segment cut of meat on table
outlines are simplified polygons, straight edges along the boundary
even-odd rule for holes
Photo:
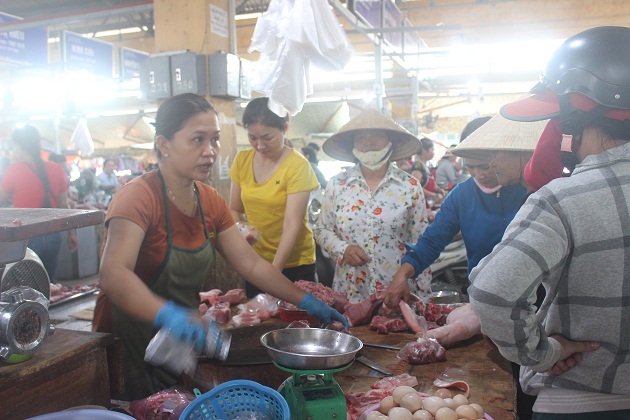
[[[429,323],[433,322],[438,325],[445,325],[447,317],[453,310],[451,306],[440,304],[427,303],[424,308],[424,310],[422,314]]]
[[[400,359],[412,365],[424,364],[428,364],[446,360],[446,351],[436,340],[427,338],[421,338],[416,341],[406,344],[399,352],[397,356]]]
[[[418,385],[418,381],[416,377],[405,373],[400,375],[389,377],[383,378],[371,385],[371,388],[376,389],[387,389],[391,391],[397,387],[401,386],[405,386],[414,387]]]
[[[229,303],[230,305],[234,305],[240,303],[242,299],[246,299],[246,293],[244,289],[234,289],[230,290],[224,294],[220,289],[215,289],[205,292],[200,292],[199,294],[201,302],[208,302],[208,306],[212,306],[218,303]]]
[[[380,334],[387,334],[390,332],[401,332],[406,331],[410,328],[403,319],[399,317],[392,317],[378,316],[378,315],[373,317],[370,323],[369,328],[376,331]]]
[[[238,306],[239,313],[251,313],[255,314],[263,321],[279,314],[278,299],[266,293],[260,293],[247,302],[239,305]]]
[[[294,283],[294,285],[308,293],[311,293],[313,296],[342,313],[345,311],[345,307],[349,305],[349,301],[345,293],[336,291],[320,283],[304,280],[299,280]],[[287,309],[297,309],[292,305],[285,302]]]
[[[368,299],[358,303],[349,305],[343,314],[347,319],[351,327],[352,326],[356,326],[368,324],[371,320],[376,309],[383,304],[383,298],[378,296],[378,291],[377,293],[371,294]]]
[[[425,336],[436,339],[441,345],[446,346],[468,339],[481,332],[479,319],[474,313],[470,304],[466,304],[450,312],[446,319],[446,325],[430,331]]]
[[[230,318],[231,312],[229,303],[225,302],[223,303],[218,303],[208,308],[206,304],[201,304],[199,308],[199,312],[203,315],[204,318],[208,318],[215,321],[220,324],[223,324],[228,322]]]
[[[261,323],[261,319],[257,315],[253,313],[240,313],[232,317],[232,321],[235,327],[240,327],[247,326],[256,325]]]
[[[413,331],[417,333],[423,333],[427,330],[421,326],[418,319],[418,316],[415,311],[411,309],[411,308],[407,302],[400,300],[399,304],[402,314],[409,328]]]

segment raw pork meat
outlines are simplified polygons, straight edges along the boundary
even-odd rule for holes
[[[256,296],[246,303],[238,305],[239,313],[251,313],[255,314],[263,321],[276,315],[279,311],[277,298],[274,297],[268,294],[261,293]]]
[[[416,341],[406,344],[399,352],[397,356],[400,359],[408,363],[413,365],[434,363],[440,361],[446,360],[446,351],[435,339],[421,338]]]
[[[205,317],[209,318],[215,321],[220,324],[226,323],[230,318],[231,313],[230,309],[230,305],[227,303],[218,303],[214,305],[209,307],[204,303],[202,303],[199,308],[199,313]]]
[[[261,323],[261,319],[254,313],[241,313],[232,317],[232,321],[234,325],[234,327],[238,327],[256,325]]]
[[[479,320],[474,313],[470,304],[466,304],[453,310],[446,318],[446,325],[427,332],[427,337],[435,339],[443,346],[447,346],[457,342],[465,340],[481,332]]]
[[[370,322],[376,309],[383,304],[383,298],[378,296],[379,292],[371,294],[368,299],[358,303],[349,305],[343,314],[347,319],[351,327],[366,324]]]
[[[370,323],[369,327],[371,330],[375,330],[380,334],[386,334],[390,332],[400,332],[407,331],[409,327],[406,322],[402,319],[397,317],[386,317],[377,315],[373,317]]]
[[[195,398],[193,395],[187,392],[181,392],[175,389],[167,389],[156,393],[144,399],[132,401],[129,408],[135,419],[142,420],[174,420],[179,419],[181,414],[186,408]]]
[[[343,313],[349,302],[346,294],[342,292],[338,292],[320,283],[304,280],[299,280],[294,282],[295,286],[307,292],[338,311]],[[296,309],[290,303],[285,303],[287,309]]]
[[[220,289],[214,289],[209,291],[199,293],[201,302],[203,303],[206,302],[211,306],[215,305],[218,303],[228,303],[232,305],[238,304],[241,300],[246,298],[246,293],[244,289],[233,289],[224,294]]]

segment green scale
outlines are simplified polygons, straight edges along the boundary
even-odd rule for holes
[[[280,369],[292,373],[291,377],[287,378],[278,389],[279,393],[285,398],[290,409],[292,420],[325,420],[334,419],[339,420],[346,419],[346,398],[340,386],[333,378],[334,373],[347,369],[352,363],[336,368],[323,370],[300,370],[288,368],[280,365],[274,361],[273,363]]]

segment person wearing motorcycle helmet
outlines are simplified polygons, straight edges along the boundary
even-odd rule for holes
[[[630,317],[630,276],[627,271],[630,261],[626,239],[630,234],[630,96],[630,27],[596,27],[580,33],[566,40],[550,59],[541,83],[533,89],[534,95],[503,107],[501,113],[507,118],[528,121],[551,119],[542,135],[526,175],[537,183],[538,191],[530,196],[508,228],[502,241],[471,273],[470,301],[481,323],[482,332],[495,342],[504,357],[521,365],[520,382],[525,392],[537,396],[533,419],[630,419],[630,360],[627,356],[630,342],[627,324]],[[546,296],[539,309],[533,304],[539,284],[546,288]],[[566,167],[573,172],[568,178],[557,179]]]

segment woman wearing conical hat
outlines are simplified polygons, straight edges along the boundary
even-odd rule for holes
[[[387,286],[405,254],[404,242],[416,241],[427,226],[427,211],[421,185],[418,180],[395,166],[392,162],[411,156],[419,151],[421,147],[419,140],[391,119],[375,110],[365,110],[323,143],[323,151],[333,158],[356,163],[352,168],[330,179],[324,195],[320,219],[314,231],[317,243],[337,261],[333,285],[333,289],[347,293],[351,302],[359,302],[375,292],[379,283]],[[409,280],[410,290],[427,302],[430,298],[431,275],[426,271]]]

